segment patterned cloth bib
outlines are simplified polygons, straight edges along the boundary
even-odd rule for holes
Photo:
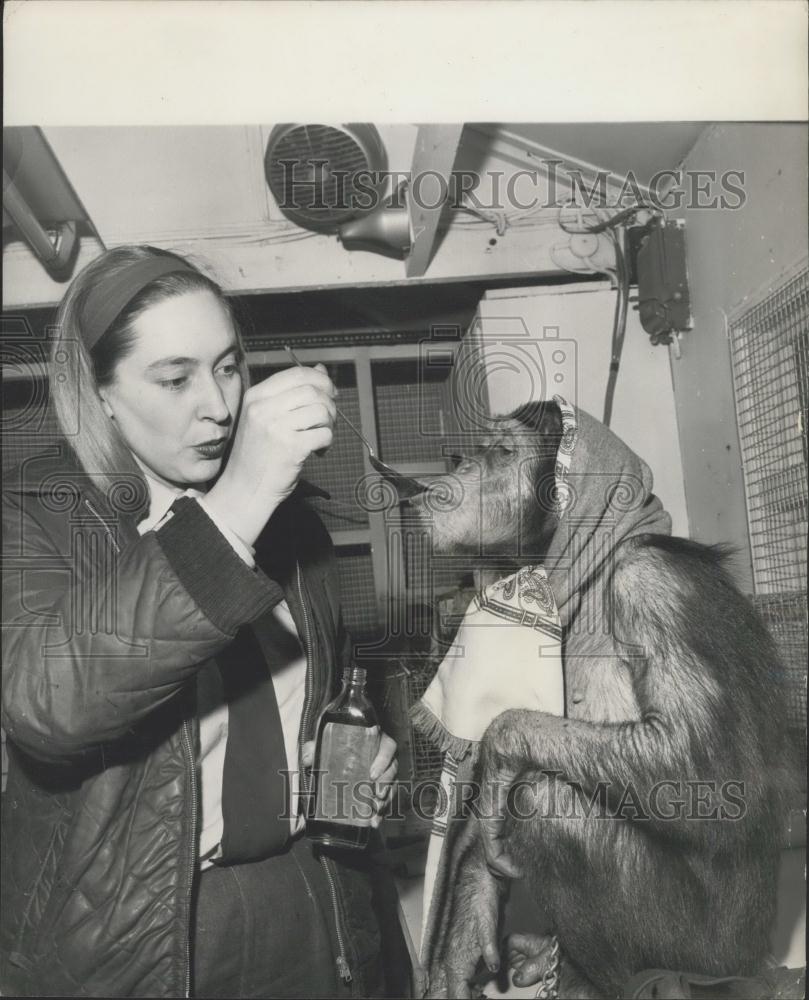
[[[453,642],[435,676],[413,713],[414,722],[423,734],[437,743],[446,754],[441,779],[442,790],[433,820],[424,883],[422,942],[428,941],[431,905],[454,801],[459,762],[475,750],[489,723],[504,710],[518,708],[545,712],[564,715],[564,684],[561,654],[561,627],[555,601],[544,570],[538,566],[529,566],[486,587],[470,604]]]

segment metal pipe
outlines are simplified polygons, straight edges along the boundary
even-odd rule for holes
[[[3,204],[4,208],[21,234],[48,271],[56,275],[65,268],[72,256],[77,240],[77,225],[75,221],[67,221],[56,227],[56,239],[52,239],[48,232],[36,217],[4,168],[3,173]]]

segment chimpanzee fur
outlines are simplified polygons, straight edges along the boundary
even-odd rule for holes
[[[636,971],[663,967],[720,976],[753,974],[761,968],[774,915],[785,774],[784,719],[777,650],[765,626],[727,573],[723,549],[661,534],[643,534],[618,545],[612,555],[612,618],[617,639],[639,652],[621,664],[639,711],[617,722],[592,707],[584,718],[560,718],[529,710],[508,710],[492,722],[480,747],[479,774],[484,788],[487,781],[525,782],[514,803],[524,819],[510,818],[501,826],[503,851],[517,865],[558,937],[564,958],[561,996],[615,996]],[[554,514],[536,499],[547,492],[562,431],[558,406],[552,403],[526,405],[502,420],[455,472],[464,483],[461,505],[430,520],[438,549],[473,552],[486,563],[497,559],[502,569],[539,559],[558,523]],[[451,996],[464,989],[486,939],[497,933],[498,881],[488,876],[479,846],[471,849],[454,907],[446,961]],[[537,432],[527,461],[525,429]],[[595,668],[577,681],[585,686],[599,675]]]

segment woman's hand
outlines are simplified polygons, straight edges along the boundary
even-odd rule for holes
[[[313,368],[293,367],[280,372],[247,389],[243,397],[232,449],[223,472],[206,497],[206,503],[247,545],[252,545],[276,508],[294,489],[304,462],[313,452],[330,447],[336,410],[334,404],[335,388],[323,366],[319,364]]]
[[[374,815],[371,821],[371,825],[376,828],[381,824],[385,810],[390,803],[394,781],[398,770],[397,751],[397,743],[386,734],[382,732],[376,757],[372,763],[369,778],[375,784],[374,807]],[[314,754],[315,740],[304,742],[302,749],[302,762],[304,767],[311,767],[314,762]]]
[[[384,811],[390,803],[394,782],[398,770],[397,749],[397,744],[388,734],[382,733],[377,754],[371,766],[370,779],[376,783],[375,790],[375,814],[372,820],[372,827],[378,827],[382,821]]]

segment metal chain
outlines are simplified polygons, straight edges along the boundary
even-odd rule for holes
[[[542,980],[536,995],[537,1000],[558,1000],[559,994],[561,959],[559,939],[554,935],[549,966],[543,975]]]

